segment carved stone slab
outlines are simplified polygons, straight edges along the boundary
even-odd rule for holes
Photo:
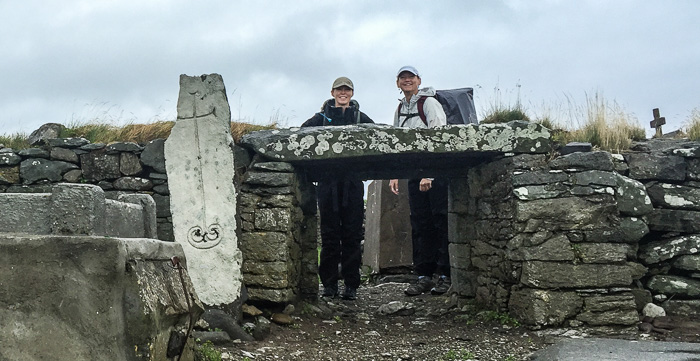
[[[223,81],[219,74],[211,74],[198,77],[181,75],[178,105],[178,119],[165,144],[165,160],[171,197],[170,201],[175,241],[181,244],[186,255],[190,276],[197,293],[203,303],[210,305],[224,305],[232,303],[240,297],[242,279],[241,272],[242,258],[236,234],[236,191],[233,184],[234,170],[233,152],[230,146],[232,139],[230,132],[230,112]]]

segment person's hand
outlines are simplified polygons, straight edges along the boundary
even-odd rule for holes
[[[398,183],[398,179],[391,179],[389,183],[390,188],[393,193],[397,195],[399,194]]]
[[[432,187],[432,179],[424,178],[422,178],[419,186],[420,191],[425,192],[431,189]]]

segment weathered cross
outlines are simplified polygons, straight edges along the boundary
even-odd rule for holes
[[[662,129],[662,125],[666,124],[665,119],[665,117],[660,117],[660,113],[658,108],[654,108],[653,110],[653,114],[654,118],[650,123],[650,127],[656,129],[656,132],[655,137],[660,138],[663,134]]]

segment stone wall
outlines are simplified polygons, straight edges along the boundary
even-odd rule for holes
[[[316,234],[316,207],[313,187],[286,162],[261,162],[251,166],[248,152],[238,147],[234,147],[237,168],[236,181],[240,199],[239,212],[241,223],[244,279],[250,299],[277,302],[290,302],[297,298],[314,296],[318,292]],[[47,139],[42,147],[17,150],[0,148],[0,193],[24,193],[24,197],[11,197],[2,205],[10,207],[9,200],[16,203],[36,203],[34,207],[26,208],[28,212],[44,203],[49,204],[52,187],[57,182],[98,185],[104,192],[104,197],[136,203],[142,201],[129,195],[147,194],[153,197],[156,217],[152,225],[158,229],[147,236],[166,241],[174,241],[167,175],[165,171],[164,140],[160,138],[142,146],[134,143],[93,144],[82,138]],[[41,233],[49,233],[51,212],[34,212],[31,217],[22,217],[27,227]],[[119,227],[119,218],[111,218],[110,222],[104,222],[112,231],[121,228],[127,232],[143,227],[133,227],[134,223],[122,222],[130,226]],[[0,231],[11,231],[19,225],[9,221],[12,213],[4,213],[8,222],[0,224]],[[65,200],[75,206],[77,199]],[[71,213],[70,206],[63,213]]]
[[[653,299],[671,314],[697,315],[700,310],[698,306],[700,268],[697,261],[700,255],[697,231],[698,217],[697,142],[661,150],[645,148],[641,145],[623,156],[600,152],[574,153],[549,160],[543,155],[517,155],[503,158],[472,168],[466,178],[452,178],[450,193],[450,247],[454,290],[491,308],[508,312],[526,324],[537,327],[546,326],[594,327],[599,332],[615,332],[634,329],[639,319],[638,312]]]
[[[92,143],[82,138],[46,139],[41,147],[16,150],[0,147],[0,193],[42,193],[50,191],[50,185],[58,182],[90,184],[99,185],[105,192],[105,197],[116,200],[122,194],[138,193],[150,195],[156,203],[156,216],[157,238],[166,241],[173,241],[172,221],[170,213],[169,193],[163,151],[164,139],[153,140],[145,145],[127,142],[104,144]]]
[[[663,306],[667,312],[695,318],[700,316],[700,154],[698,142],[661,142],[657,141],[639,145],[624,157],[628,166],[627,174],[631,177],[643,181],[655,209],[646,217],[650,232],[640,245],[639,260],[649,269],[642,281],[653,296],[654,302]]]
[[[287,162],[253,162],[243,177],[240,194],[241,236],[240,246],[244,257],[242,268],[244,280],[248,288],[248,297],[256,301],[291,302],[300,297],[315,297],[318,291],[316,230],[317,230],[315,197],[312,185]]]
[[[507,311],[526,324],[538,326],[633,326],[639,321],[632,284],[646,273],[644,267],[636,262],[637,242],[649,231],[640,217],[652,208],[642,184],[616,173],[612,156],[605,152],[575,153],[548,161],[544,155],[521,155],[505,158],[472,169],[467,179],[453,180],[450,215],[456,229],[452,232],[451,255],[456,272],[453,279],[460,287],[459,291],[466,296],[474,296],[478,302],[501,311]]]
[[[247,146],[247,151],[234,146],[237,158],[253,157],[236,163],[238,191],[243,275],[251,300],[286,302],[317,294],[316,201],[310,180],[328,176],[345,164],[344,174],[359,174],[363,177],[413,176],[417,173],[451,177],[449,213],[453,291],[502,311],[508,311],[530,326],[593,326],[603,329],[628,329],[637,322],[637,311],[648,302],[660,303],[671,313],[692,315],[700,313],[700,232],[700,161],[697,142],[643,141],[622,156],[602,152],[579,152],[550,159],[544,131],[517,123],[512,128],[530,130],[538,137],[533,147],[533,136],[527,136],[524,145],[496,147],[499,143],[477,143],[458,152],[444,145],[448,156],[433,165],[422,163],[401,167],[425,156],[422,152],[410,153],[403,164],[403,148],[372,150],[366,163],[360,150],[335,161],[324,154],[318,161],[309,152],[282,163],[256,153],[255,147],[265,143],[265,133]],[[143,146],[130,143],[94,145],[78,139],[50,140],[43,149],[0,150],[0,192],[40,191],[53,181],[91,182],[105,189],[106,194],[143,193],[154,195],[158,217],[158,239],[172,239],[162,141],[155,141]],[[371,128],[340,127],[316,131],[322,136],[331,130],[339,143],[357,137],[353,144],[378,144],[380,137],[404,136],[405,131],[383,127]],[[312,140],[316,130],[291,130],[266,132],[277,140],[291,138],[299,131]],[[442,137],[439,129],[425,134],[434,142],[453,142],[455,137]],[[276,150],[291,152],[283,157],[297,156],[292,146]],[[483,139],[499,138],[496,133]]]

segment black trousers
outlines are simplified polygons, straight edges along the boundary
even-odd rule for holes
[[[434,179],[432,183],[432,188],[426,192],[421,192],[419,188],[421,179],[409,179],[408,184],[410,218],[412,229],[413,260],[414,270],[419,276],[431,276],[436,272],[441,275],[450,275],[450,269],[448,247],[448,220],[447,216],[448,194],[448,180]]]
[[[336,286],[341,274],[346,286],[357,288],[360,284],[360,268],[362,255],[361,242],[364,237],[363,225],[364,211],[364,187],[362,181],[336,181],[332,182],[319,182],[317,189],[317,194],[320,216],[320,226],[322,242],[319,269],[319,274],[321,281],[326,288]],[[338,268],[340,263],[340,274]]]

